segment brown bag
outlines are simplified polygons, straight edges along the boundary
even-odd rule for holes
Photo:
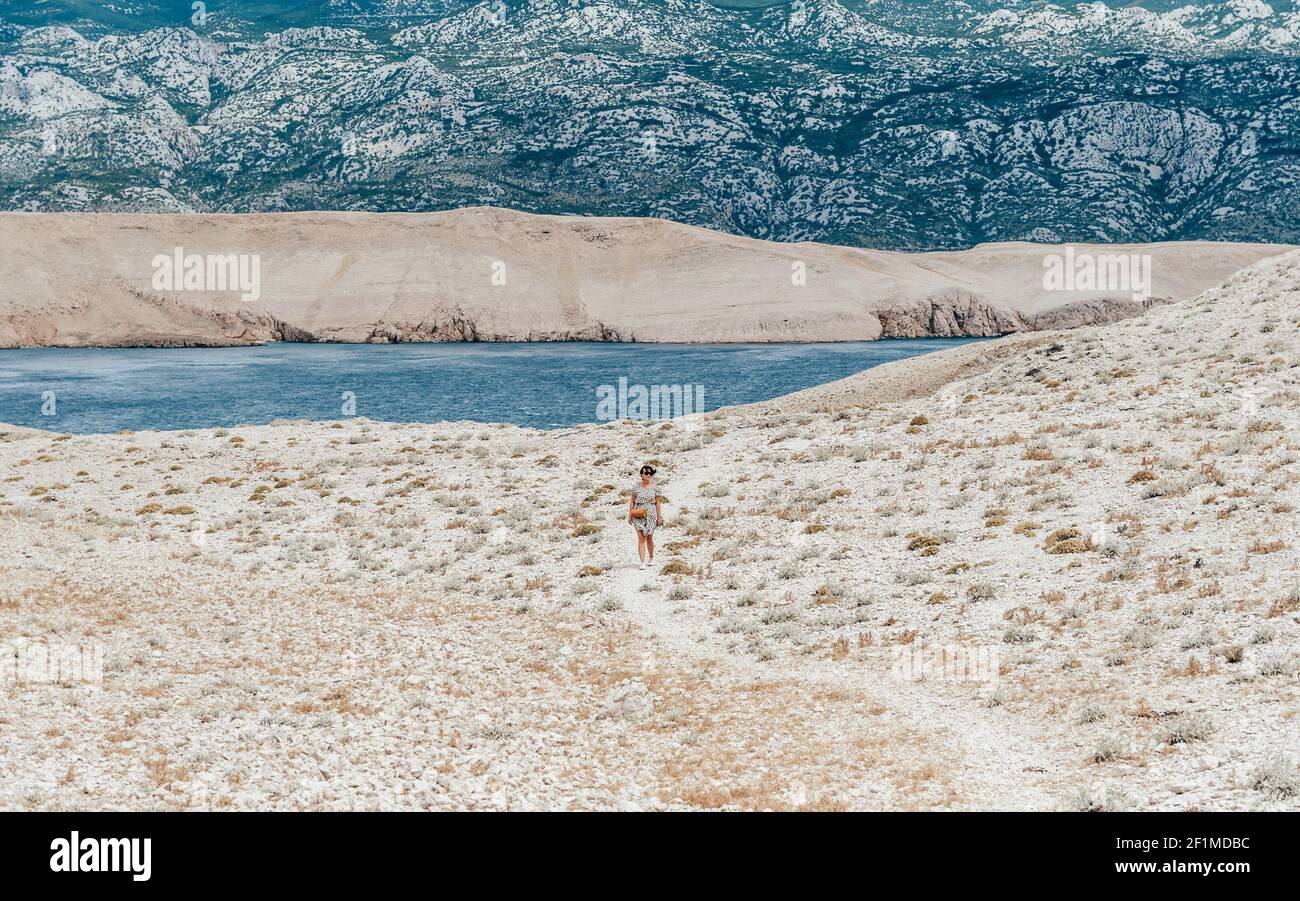
[[[642,519],[646,518],[647,512],[645,508],[633,508],[630,515],[634,519]]]

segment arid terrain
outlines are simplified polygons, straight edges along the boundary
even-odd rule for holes
[[[0,446],[0,629],[10,639],[104,644],[103,688],[10,684],[0,696],[0,808],[861,809],[1297,809],[1300,805],[1300,538],[1300,252],[1265,260],[1196,297],[1112,325],[1026,334],[891,364],[777,401],[663,422],[625,422],[545,432],[500,425],[343,422],[88,436],[9,430]],[[639,570],[625,512],[634,472],[656,460],[667,518],[654,568]],[[899,663],[925,647],[996,661],[992,672],[909,671]]]
[[[1254,261],[1291,249],[1280,245],[1195,242],[1071,247],[1026,243],[983,244],[968,250],[927,253],[886,252],[813,243],[783,244],[739,237],[658,219],[544,216],[482,206],[442,213],[323,213],[220,215],[0,213],[0,245],[20,251],[0,256],[0,347],[237,345],[277,341],[591,340],[661,342],[870,341],[881,337],[984,336],[1101,324],[1140,314],[1150,304],[1192,297]],[[1134,300],[1132,267],[1091,283],[1077,280],[1045,287],[1045,257],[1144,257],[1149,263],[1149,300]],[[256,263],[256,290],[238,291],[228,263],[243,257],[250,280]],[[199,258],[202,277],[187,283],[183,264],[154,279],[175,256]]]

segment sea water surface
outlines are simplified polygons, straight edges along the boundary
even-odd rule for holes
[[[276,419],[342,420],[357,417],[391,421],[473,420],[551,429],[598,421],[598,388],[619,385],[703,385],[704,409],[763,400],[831,381],[879,364],[981,340],[966,338],[811,344],[462,343],[387,345],[287,344],[234,348],[0,349],[0,422],[73,433],[196,428],[266,423]]]

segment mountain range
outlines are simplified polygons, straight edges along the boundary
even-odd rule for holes
[[[332,0],[322,3],[11,0],[0,13],[0,210],[148,212],[435,211],[487,204],[541,213],[665,218],[749,237],[907,250],[954,249],[992,241],[1123,243],[1180,240],[1295,242],[1300,236],[1300,14],[1294,2],[1064,4],[978,0],[794,0],[790,2],[677,0]]]

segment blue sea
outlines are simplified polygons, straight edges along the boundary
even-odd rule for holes
[[[689,397],[702,395],[704,410],[763,400],[831,381],[879,364],[982,340],[965,338],[817,344],[689,345],[593,343],[458,343],[390,345],[288,344],[238,348],[0,349],[0,421],[74,434],[263,424],[276,419],[342,420],[357,417],[391,421],[469,420],[507,423],[549,429],[599,421],[611,411],[598,405],[601,396],[617,395],[621,378],[634,399],[637,386],[689,386]]]

